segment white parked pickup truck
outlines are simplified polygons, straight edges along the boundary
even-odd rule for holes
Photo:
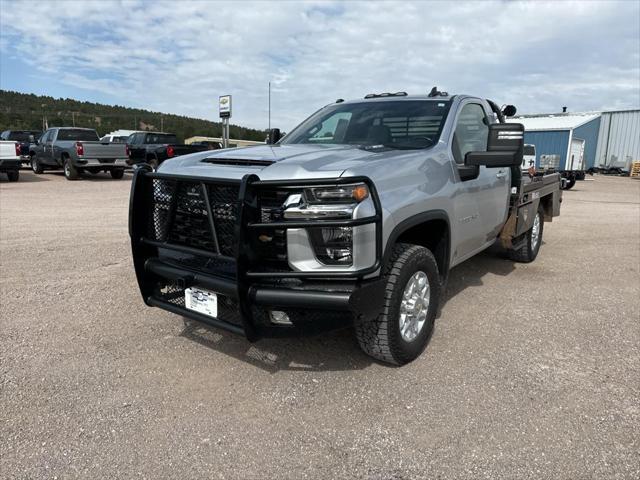
[[[0,141],[0,172],[6,173],[10,182],[15,182],[19,180],[19,170],[21,165],[20,152],[20,144],[14,141]]]

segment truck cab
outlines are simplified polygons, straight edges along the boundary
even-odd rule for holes
[[[523,126],[504,123],[504,115],[516,112],[499,110],[493,101],[466,95],[450,95],[433,89],[430,94],[410,96],[403,92],[367,95],[364,99],[334,102],[317,111],[280,140],[274,131],[269,145],[191,154],[163,163],[155,172],[143,167],[134,174],[130,215],[130,232],[135,269],[145,303],[255,339],[265,336],[300,334],[351,325],[364,352],[380,360],[399,365],[415,359],[426,346],[450,269],[499,241],[515,261],[532,262],[540,250],[543,224],[560,213],[559,175],[532,177],[522,175]]]

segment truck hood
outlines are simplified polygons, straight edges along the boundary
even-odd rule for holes
[[[365,162],[380,157],[381,153],[364,150],[354,146],[332,145],[263,145],[250,147],[201,152],[182,156],[164,162],[160,167],[159,172],[182,175],[239,179],[250,173],[257,174],[262,180],[325,178],[338,177],[347,169],[360,166]],[[403,153],[386,151],[385,155]]]

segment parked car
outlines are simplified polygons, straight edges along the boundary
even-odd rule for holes
[[[129,137],[129,135],[124,135],[120,136],[116,135],[106,135],[99,139],[101,143],[121,143],[126,144],[127,141]]]
[[[179,144],[175,134],[156,132],[139,132],[131,135],[127,141],[129,159],[127,164],[132,165],[143,163],[147,163],[155,170],[166,159],[209,149],[204,145],[191,145]]]
[[[503,121],[516,112],[511,105],[501,111],[493,101],[466,95],[451,96],[434,90],[427,96],[409,96],[405,93],[368,95],[363,99],[331,104],[317,111],[279,142],[277,129],[269,133],[270,145],[192,154],[161,165],[156,173],[142,167],[134,174],[129,224],[134,266],[144,303],[246,336],[251,340],[351,326],[362,349],[372,357],[393,364],[404,364],[418,357],[428,343],[450,269],[500,241],[515,262],[532,262],[540,252],[544,225],[560,213],[560,175],[522,176],[524,126]]]
[[[20,143],[13,141],[0,140],[0,172],[5,173],[7,176],[10,182],[15,182],[19,180],[19,171],[21,164],[21,156]]]
[[[0,134],[0,140],[19,142],[20,146],[20,154],[21,162],[28,164],[30,160],[29,155],[29,148],[33,139],[37,139],[41,134],[43,132],[36,130],[6,130]]]
[[[206,141],[196,141],[191,143],[190,145],[204,147],[204,149],[209,150],[215,150],[222,149],[222,145],[220,142],[214,141],[204,140]]]
[[[77,180],[83,172],[96,173],[109,171],[113,179],[122,179],[127,159],[125,143],[101,143],[97,132],[93,129],[70,127],[55,127],[47,130],[38,141],[31,145],[29,154],[32,169],[36,174],[40,174],[47,170],[63,168],[66,179],[71,180]]]

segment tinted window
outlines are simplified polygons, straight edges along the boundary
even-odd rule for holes
[[[362,102],[338,104],[323,108],[301,124],[282,140],[281,144],[346,144],[366,147],[377,146],[414,149],[430,147],[437,142],[450,105],[450,101],[412,100],[370,100]]]
[[[177,139],[175,135],[171,134],[152,133],[147,135],[145,143],[150,144],[177,144]]]
[[[42,143],[47,143],[45,142],[51,141],[53,135],[53,131],[51,130],[47,131],[46,131],[40,139],[39,141]]]
[[[11,131],[8,136],[8,140],[12,140],[20,142],[28,142],[29,140],[29,136],[32,135],[36,136],[38,132],[22,131]]]
[[[535,155],[535,147],[531,145],[525,145],[524,148],[523,154],[526,155],[531,155],[531,156]]]
[[[66,140],[87,141],[99,141],[99,138],[97,134],[94,130],[70,129],[59,129],[57,139],[62,141]]]
[[[485,112],[481,105],[477,104],[468,104],[463,107],[457,120],[453,141],[452,148],[455,161],[459,164],[463,164],[466,153],[473,151],[486,151],[488,138],[488,121],[486,117]]]

